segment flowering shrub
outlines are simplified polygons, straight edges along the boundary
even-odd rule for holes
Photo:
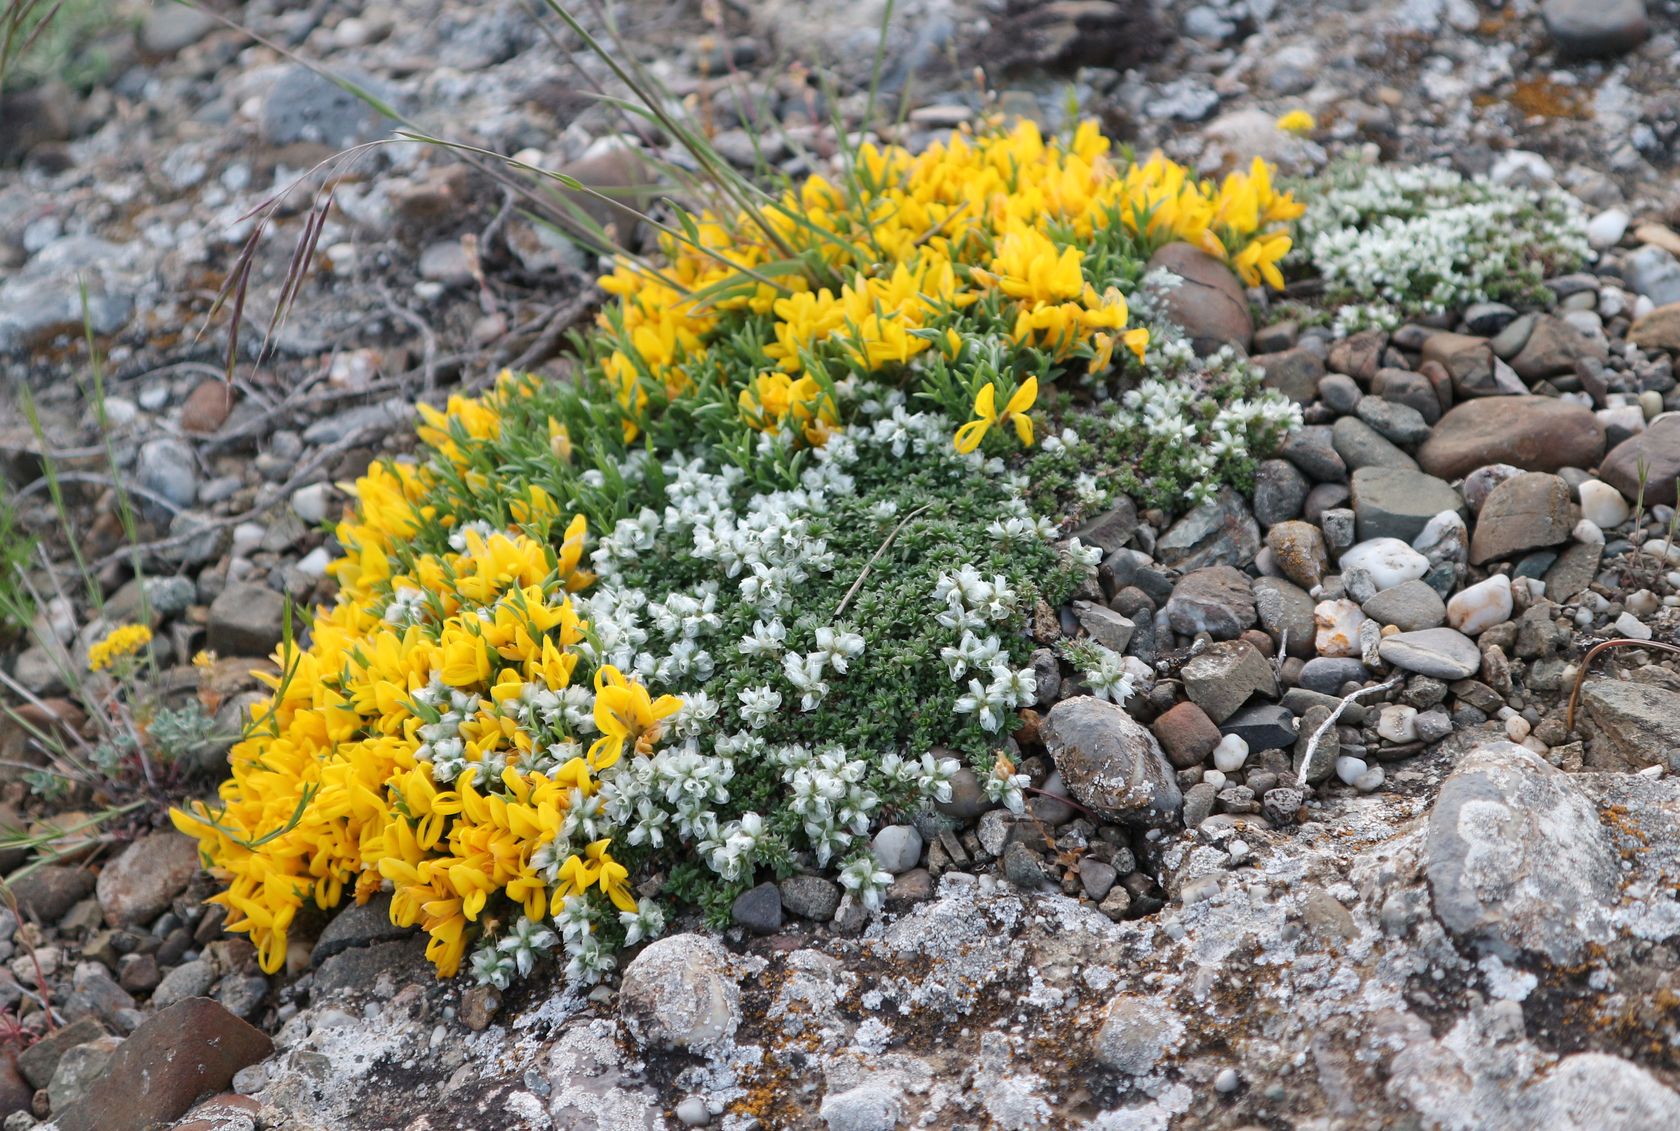
[[[1542,297],[1541,280],[1576,267],[1589,255],[1584,216],[1573,196],[1554,190],[1534,190],[1463,177],[1451,170],[1426,166],[1399,168],[1344,165],[1329,172],[1300,220],[1301,250],[1328,285],[1333,300],[1364,300],[1343,308],[1336,327],[1338,334],[1371,327],[1392,328],[1411,315],[1436,314],[1486,300],[1534,301]]]
[[[267,971],[283,964],[288,930],[306,900],[322,908],[390,886],[393,921],[423,927],[440,976],[468,961],[479,980],[503,986],[553,952],[573,978],[598,978],[620,947],[658,934],[673,901],[719,913],[762,872],[824,867],[871,907],[890,878],[875,867],[866,837],[881,818],[946,797],[964,759],[996,800],[1019,807],[1022,782],[1000,750],[1021,709],[1037,700],[1028,629],[1036,610],[1064,602],[1097,562],[1057,524],[1164,469],[1209,492],[1294,419],[1225,358],[1204,372],[1171,330],[1135,325],[1130,306],[1152,247],[1180,238],[1224,256],[1254,285],[1275,273],[1300,205],[1273,190],[1265,165],[1207,184],[1161,158],[1117,164],[1093,126],[1052,141],[1025,125],[952,139],[919,155],[862,145],[838,185],[818,176],[731,219],[700,215],[669,231],[661,265],[625,259],[601,283],[616,299],[583,345],[588,364],[576,382],[547,384],[505,373],[490,395],[420,409],[426,462],[375,466],[353,488],[358,507],[337,526],[339,602],[316,613],[306,647],[283,645],[273,698],[235,749],[219,799],[174,814],[226,882],[230,929],[250,932]],[[1068,654],[1095,692],[1123,701],[1133,678],[1121,656],[1084,644]]]

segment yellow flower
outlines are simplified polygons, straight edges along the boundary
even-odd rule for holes
[[[1246,285],[1259,286],[1262,281],[1280,291],[1284,286],[1284,279],[1277,264],[1290,250],[1292,241],[1287,235],[1275,233],[1252,241],[1238,253],[1233,262],[1233,266]]]
[[[1027,413],[1036,400],[1038,389],[1037,377],[1029,377],[1013,394],[1001,413],[995,412],[995,388],[993,382],[987,382],[976,395],[973,410],[976,418],[959,428],[954,438],[954,446],[958,452],[965,454],[975,451],[992,425],[1011,421],[1023,446],[1031,446],[1033,442],[1033,429],[1031,420]]]
[[[642,751],[659,737],[661,721],[676,713],[683,703],[676,696],[665,695],[653,700],[644,686],[628,679],[614,666],[605,665],[597,671],[595,678],[596,695],[593,716],[601,735],[589,748],[588,756],[591,767],[597,772],[607,769],[618,761],[627,743]]]
[[[218,657],[213,650],[200,650],[192,657],[191,662],[193,666],[201,670],[207,670],[213,667]]]
[[[101,640],[90,647],[88,657],[89,671],[97,672],[105,669],[115,660],[136,653],[153,639],[152,631],[144,625],[128,624],[114,629]]]
[[[1307,110],[1296,108],[1285,113],[1276,120],[1277,128],[1286,132],[1299,135],[1308,133],[1316,127],[1315,119]]]

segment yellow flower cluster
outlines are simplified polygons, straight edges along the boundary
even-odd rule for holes
[[[115,628],[101,640],[90,647],[88,655],[88,666],[90,671],[99,672],[110,666],[115,660],[136,653],[153,639],[152,631],[144,625],[130,624]]]
[[[249,932],[266,972],[285,963],[287,931],[305,900],[332,907],[348,887],[362,900],[390,881],[393,922],[421,926],[430,936],[427,953],[443,977],[454,973],[489,896],[502,891],[534,920],[551,913],[566,899],[596,886],[623,910],[637,907],[606,838],[574,846],[561,829],[569,812],[595,795],[599,775],[629,750],[648,752],[679,703],[667,696],[652,701],[644,688],[607,666],[595,674],[592,721],[600,736],[585,751],[559,722],[532,708],[570,688],[586,630],[568,596],[594,579],[579,567],[586,533],[584,519],[573,518],[556,540],[526,532],[460,531],[458,553],[417,555],[402,569],[391,551],[430,517],[417,503],[428,474],[401,464],[375,467],[354,488],[361,512],[336,530],[347,554],[334,565],[343,589],[337,606],[317,613],[308,650],[282,649],[271,702],[255,716],[252,735],[234,746],[218,805],[193,804],[171,814],[229,886],[212,899],[228,908],[228,930]],[[463,402],[426,421],[439,452],[452,453],[452,428],[477,429],[489,419],[476,404]]]
[[[919,154],[864,144],[845,188],[814,175],[752,221],[743,216],[728,224],[704,215],[687,241],[666,240],[669,266],[656,273],[625,260],[601,284],[620,304],[601,321],[615,339],[602,364],[622,411],[627,439],[646,425],[650,387],[672,398],[685,390],[713,332],[732,310],[773,316],[773,337],[763,352],[787,375],[806,372],[813,349],[831,340],[866,373],[907,362],[937,342],[963,311],[994,290],[1013,308],[1013,340],[1051,350],[1058,359],[1087,343],[1099,353],[1093,369],[1107,365],[1117,342],[1142,357],[1148,332],[1124,329],[1130,314],[1118,289],[1092,286],[1084,245],[1098,232],[1118,224],[1148,247],[1181,239],[1228,261],[1248,285],[1283,285],[1277,264],[1291,247],[1283,226],[1304,210],[1289,194],[1276,192],[1263,160],[1218,182],[1199,180],[1158,153],[1144,163],[1118,167],[1096,125],[1084,122],[1069,139],[1046,139],[1031,121],[973,136],[959,132]],[[777,427],[786,413],[768,410],[769,404],[810,400],[762,378],[740,398],[742,415],[757,428]],[[822,273],[842,281],[838,286],[822,285]],[[788,270],[795,261],[821,270]]]

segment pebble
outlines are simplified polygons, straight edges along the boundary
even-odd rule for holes
[[[1407,633],[1400,633],[1383,638],[1378,651],[1384,660],[1402,669],[1447,680],[1465,679],[1474,676],[1481,667],[1481,653],[1473,641],[1452,628],[1436,628]]]
[[[1428,572],[1430,563],[1426,557],[1400,539],[1384,537],[1362,541],[1343,553],[1338,560],[1344,584],[1350,596],[1362,601],[1406,581],[1421,578]]]
[[[1242,768],[1249,754],[1248,745],[1239,735],[1224,735],[1213,750],[1213,760],[1216,769],[1227,774],[1236,772]]]
[[[1320,657],[1356,657],[1360,655],[1359,634],[1361,627],[1368,618],[1356,602],[1342,598],[1318,603],[1314,608],[1313,615],[1317,630],[1315,640],[1316,649]]]
[[[1616,631],[1622,636],[1630,639],[1641,640],[1649,640],[1653,638],[1653,629],[1639,620],[1633,613],[1624,611],[1616,618],[1615,625]]]
[[[684,1126],[691,1127],[705,1126],[710,1120],[710,1112],[704,1100],[697,1096],[689,1096],[680,1102],[674,1111],[678,1119]]]
[[[1599,213],[1588,222],[1586,230],[1589,245],[1596,250],[1604,250],[1614,246],[1619,242],[1629,226],[1631,218],[1625,209],[1613,208]]]
[[[1514,606],[1511,582],[1507,575],[1496,574],[1455,594],[1446,604],[1447,622],[1453,628],[1467,635],[1479,635],[1487,629],[1511,619]]]
[[[877,833],[872,843],[873,854],[882,869],[894,875],[902,874],[917,866],[923,850],[923,841],[919,832],[910,824],[887,825]]]
[[[1366,773],[1368,766],[1363,759],[1346,755],[1337,756],[1335,764],[1335,772],[1337,776],[1343,783],[1351,786],[1357,780]]]
[[[1398,745],[1412,742],[1418,739],[1417,720],[1420,714],[1416,708],[1405,704],[1387,704],[1380,710],[1377,726],[1378,736],[1384,740]]]

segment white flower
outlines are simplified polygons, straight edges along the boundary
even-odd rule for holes
[[[892,881],[892,875],[878,867],[872,853],[864,853],[847,862],[838,875],[838,881],[847,890],[853,893],[871,911],[879,910],[882,904],[884,892]]]
[[[744,689],[738,695],[741,705],[741,716],[748,726],[757,729],[766,725],[780,708],[782,704],[781,693],[766,685],[761,686]]]

